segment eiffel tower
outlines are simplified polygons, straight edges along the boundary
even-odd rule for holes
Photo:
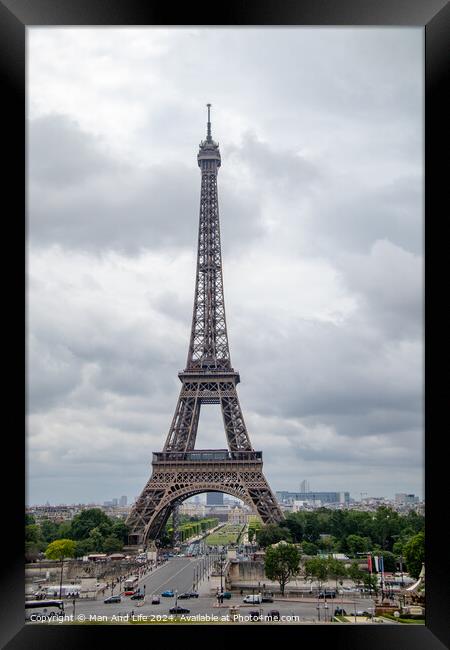
[[[258,513],[264,523],[276,523],[283,519],[283,514],[262,472],[262,452],[253,450],[239,403],[236,387],[240,380],[239,374],[231,365],[225,314],[217,183],[218,170],[221,165],[219,146],[211,137],[210,104],[208,104],[207,137],[199,144],[198,163],[201,170],[201,189],[195,295],[190,341],[186,369],[178,374],[182,384],[179,398],[163,450],[153,454],[152,474],[126,520],[129,530],[129,544],[146,544],[148,540],[159,540],[171,512],[176,520],[179,503],[193,495],[208,491],[225,492],[240,499]],[[195,446],[201,404],[220,404],[229,449],[197,450]]]

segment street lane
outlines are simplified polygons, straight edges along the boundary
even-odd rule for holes
[[[277,601],[260,606],[256,605],[245,605],[239,594],[233,594],[232,598],[219,607],[214,596],[201,596],[197,599],[181,600],[178,604],[188,609],[193,616],[199,614],[220,616],[228,614],[230,606],[239,606],[240,614],[244,616],[249,615],[250,611],[258,610],[265,616],[271,610],[278,610],[282,616],[289,617],[295,622],[294,617],[298,617],[297,622],[319,622],[319,617],[316,602],[287,602]],[[102,600],[94,601],[76,601],[75,619],[81,615],[85,616],[84,620],[89,621],[89,616],[97,617],[101,616],[108,617],[109,621],[113,615],[120,616],[135,614],[136,615],[153,616],[153,620],[163,620],[169,616],[169,609],[175,605],[175,598],[161,598],[161,605],[151,605],[151,598],[146,598],[145,602],[141,601],[133,601],[128,597],[122,597],[122,603],[106,604]],[[334,613],[334,608],[339,604],[330,604],[326,614],[322,603],[320,609],[320,622],[324,622],[324,615],[328,622]],[[363,599],[357,599],[356,604],[357,609],[366,610],[369,606],[373,606],[373,602]],[[66,604],[66,614],[73,615],[73,608],[70,602]],[[349,615],[353,610],[353,605],[345,604],[344,607]]]
[[[139,583],[139,587],[143,590],[145,584],[145,592],[148,597],[154,594],[160,595],[164,591],[169,589],[176,590],[180,593],[191,590],[193,586],[195,566],[199,563],[189,558],[174,558],[165,565],[160,568],[156,573],[145,576]]]

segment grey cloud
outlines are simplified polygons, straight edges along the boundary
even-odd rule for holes
[[[157,164],[145,169],[120,163],[101,149],[97,139],[63,116],[51,115],[31,122],[29,152],[29,214],[28,218],[30,241],[35,245],[45,246],[55,244],[97,253],[114,250],[126,255],[136,256],[146,249],[175,248],[192,249],[196,246],[200,187],[199,171],[196,165],[188,166],[180,162]],[[227,183],[225,183],[225,196],[221,195],[221,211],[226,222],[227,237],[224,242],[225,251],[259,236],[261,229],[258,203],[252,195],[227,195]],[[54,146],[46,146],[49,136]]]
[[[47,187],[66,190],[68,186],[81,184],[94,176],[118,172],[122,167],[111,158],[105,145],[99,137],[92,136],[88,139],[76,122],[65,115],[52,114],[43,116],[29,122],[27,143],[29,171],[32,179]]]

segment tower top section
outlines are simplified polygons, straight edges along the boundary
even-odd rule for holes
[[[206,139],[200,142],[199,148],[199,152],[197,157],[199,166],[203,172],[213,172],[217,173],[217,169],[221,164],[221,158],[219,148],[219,143],[217,143],[212,139],[211,130],[210,112],[211,104],[207,103],[208,112],[207,131]]]

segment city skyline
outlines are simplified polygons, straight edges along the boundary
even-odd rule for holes
[[[391,496],[404,491],[423,495],[422,157],[423,35],[420,29],[54,29],[30,28],[29,38],[28,350],[27,501],[51,501],[55,492],[68,500],[107,500],[110,494],[137,494],[148,477],[152,452],[162,449],[179,389],[177,374],[186,359],[194,286],[199,190],[196,150],[205,133],[205,103],[211,100],[213,135],[221,145],[222,165],[218,183],[222,237],[225,299],[232,363],[241,373],[239,396],[253,445],[264,452],[264,471],[273,490],[296,489],[306,475],[316,491],[374,492]],[[197,447],[226,447],[219,411],[201,413]],[[199,69],[208,80],[207,87],[197,79]],[[309,59],[308,68],[295,62]]]

